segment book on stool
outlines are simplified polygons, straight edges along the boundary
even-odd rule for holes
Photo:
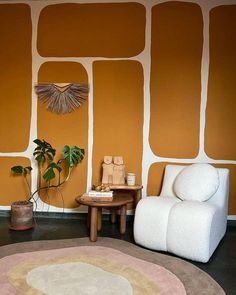
[[[113,199],[113,191],[105,192],[98,191],[92,190],[87,193],[85,193],[79,198],[84,201],[94,201],[101,202],[112,201]]]

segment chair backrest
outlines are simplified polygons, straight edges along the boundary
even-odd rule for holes
[[[224,168],[217,168],[219,175],[219,179],[220,183],[218,188],[216,192],[207,202],[218,205],[218,206],[227,208],[228,206],[229,181],[229,170]],[[187,166],[181,165],[166,165],[165,170],[162,188],[160,195],[161,196],[163,197],[168,196],[176,197],[176,195],[173,190],[173,186],[176,176]]]
[[[180,171],[184,169],[187,166],[179,165],[166,165],[165,169],[164,176],[161,193],[160,192],[160,196],[164,196],[162,197],[169,196],[176,197],[176,196],[173,190],[173,185],[176,178]]]

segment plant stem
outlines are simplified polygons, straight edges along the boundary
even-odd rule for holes
[[[30,185],[27,179],[27,176],[24,176],[25,182],[26,180],[27,187],[29,191],[29,195],[31,196],[30,199],[32,198],[32,194]]]
[[[38,188],[42,187],[41,186],[41,165],[38,161]]]
[[[67,182],[69,180],[71,173],[71,172],[73,168],[74,167],[69,167],[68,174],[64,181],[65,182]]]
[[[38,188],[34,193],[33,192],[30,199],[33,198],[34,195],[42,190],[53,188],[57,188],[57,189],[62,186],[65,182],[67,182],[70,177],[71,172],[73,167],[69,167],[69,169],[67,177],[60,183],[56,185],[50,185]]]
[[[63,195],[58,187],[57,190],[61,197],[62,203],[63,213],[64,211],[64,199]]]

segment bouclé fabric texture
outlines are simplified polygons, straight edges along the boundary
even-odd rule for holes
[[[177,176],[174,183],[174,191],[177,197],[183,200],[196,201],[206,201],[212,197],[218,189],[219,185],[219,177],[217,169],[209,164],[194,164],[184,168]]]

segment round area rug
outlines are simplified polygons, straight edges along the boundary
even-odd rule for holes
[[[0,294],[5,295],[33,294],[40,295],[44,294],[53,295],[76,295],[81,294],[96,295],[108,295],[112,294],[117,295],[140,295],[145,294],[156,295],[160,294],[171,295],[202,294],[213,295],[226,295],[223,290],[210,276],[190,263],[177,258],[147,250],[127,242],[120,240],[108,238],[101,238],[95,243],[90,242],[88,238],[47,241],[39,241],[19,243],[0,247],[0,285],[1,289]]]

